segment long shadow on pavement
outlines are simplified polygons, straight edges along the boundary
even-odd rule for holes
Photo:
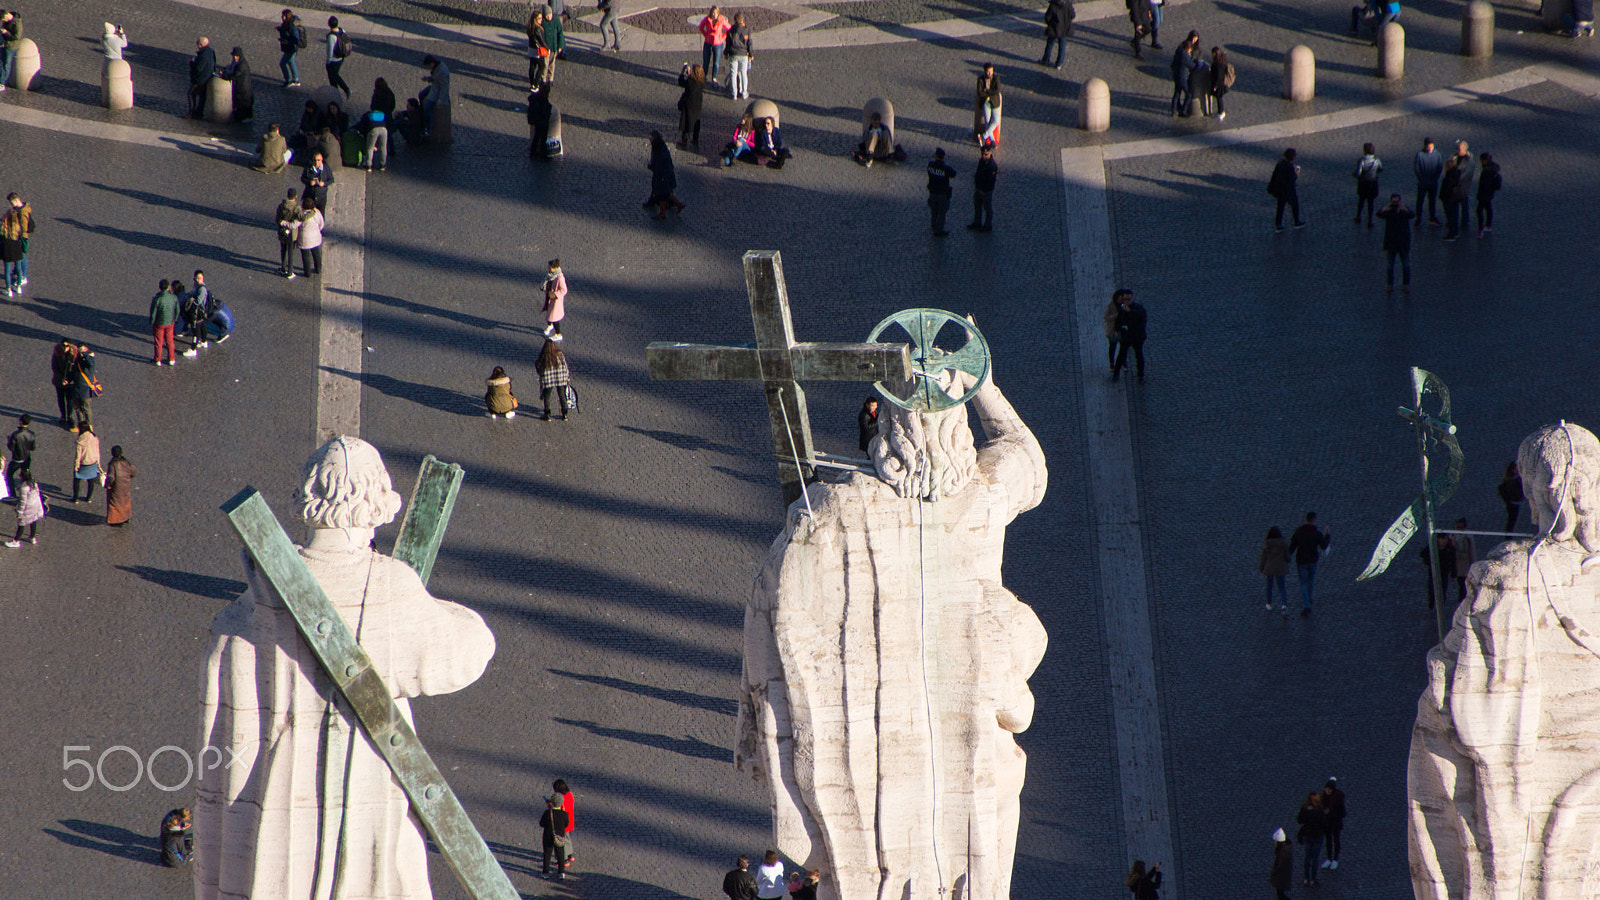
[[[554,675],[604,686],[694,709],[700,709],[732,717],[737,714],[737,702],[731,699],[718,698],[680,690],[636,683],[609,676],[582,674],[553,668],[545,670]]]
[[[45,828],[44,832],[69,845],[80,848],[100,851],[126,860],[160,866],[160,845],[157,839],[122,827],[74,819],[58,820],[68,831]]]

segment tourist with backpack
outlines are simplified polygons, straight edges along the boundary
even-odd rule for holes
[[[1224,95],[1229,91],[1235,82],[1236,72],[1225,51],[1218,47],[1212,47],[1211,51],[1210,84],[1210,94],[1216,111],[1215,115],[1219,122],[1226,118],[1223,100]]]
[[[332,86],[341,90],[347,101],[352,91],[340,75],[340,68],[353,51],[353,43],[341,27],[337,16],[330,16],[328,20],[329,33],[326,39],[327,57],[325,66],[328,82]]]
[[[1375,200],[1379,192],[1379,176],[1383,169],[1382,163],[1375,155],[1375,144],[1368,142],[1363,145],[1363,155],[1352,174],[1357,183],[1358,197],[1357,213],[1353,221],[1359,225],[1364,207],[1367,215],[1367,226],[1370,230],[1374,225]]]
[[[296,53],[307,46],[305,32],[300,20],[290,9],[284,9],[277,30],[280,52],[280,69],[284,79],[284,87],[293,87],[301,84],[296,58]]]

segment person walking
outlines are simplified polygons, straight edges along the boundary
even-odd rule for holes
[[[945,162],[946,152],[942,147],[935,149],[933,159],[927,164],[927,179],[928,201],[931,215],[932,235],[941,237],[950,234],[946,229],[946,218],[952,198],[952,188],[950,180],[959,173]]]
[[[1375,200],[1379,192],[1379,176],[1383,169],[1382,162],[1375,155],[1375,144],[1368,142],[1363,145],[1363,154],[1351,176],[1356,180],[1358,201],[1356,214],[1353,220],[1356,224],[1360,224],[1363,207],[1367,214],[1367,228],[1372,228],[1374,224],[1373,220]]]
[[[742,12],[735,16],[726,41],[726,55],[730,70],[729,85],[731,99],[749,99],[749,73],[753,57],[753,34]]]
[[[1120,372],[1126,362],[1129,351],[1133,352],[1137,366],[1137,378],[1142,384],[1145,374],[1145,364],[1143,348],[1147,333],[1147,314],[1143,306],[1135,301],[1132,290],[1122,289],[1113,294],[1119,306],[1116,322],[1119,348],[1112,366],[1112,382],[1118,381]]]
[[[1327,816],[1322,804],[1322,795],[1318,792],[1310,792],[1305,802],[1300,808],[1297,815],[1298,824],[1297,841],[1303,845],[1303,881],[1306,886],[1317,885],[1317,875],[1327,833]]]
[[[1130,42],[1135,59],[1142,59],[1142,40],[1145,35],[1152,35],[1152,49],[1162,49],[1156,39],[1154,27],[1154,8],[1151,0],[1125,0],[1134,31]]]
[[[59,423],[62,428],[73,428],[70,413],[70,407],[72,395],[72,382],[76,366],[77,345],[67,337],[52,349],[51,364],[51,379],[55,389],[60,417]]]
[[[152,330],[154,345],[154,365],[175,365],[175,347],[174,334],[179,312],[179,302],[177,296],[170,287],[170,282],[164,279],[160,285],[160,290],[151,300],[149,314],[150,326]],[[162,362],[165,354],[166,361]]]
[[[702,69],[710,81],[715,82],[720,73],[726,38],[732,24],[721,12],[719,6],[713,6],[699,24],[698,29],[703,38],[702,55]]]
[[[967,227],[968,231],[991,232],[993,219],[992,196],[997,182],[998,166],[994,159],[992,145],[985,145],[980,152],[980,158],[974,173],[974,219]]]
[[[341,74],[342,66],[353,51],[353,43],[340,25],[337,16],[330,16],[328,20],[328,34],[325,40],[326,48],[325,71],[329,85],[339,89],[348,102],[351,91]]]
[[[306,196],[303,200],[297,228],[297,241],[301,262],[302,274],[309,278],[313,273],[320,276],[322,269],[323,230],[325,226],[325,218],[310,196]]]
[[[0,220],[0,258],[3,262],[7,297],[21,297],[28,282],[28,255],[31,237],[34,230],[34,219],[31,205],[23,201],[18,193],[12,192],[7,195],[7,206],[4,216]]]
[[[279,274],[291,281],[295,276],[293,269],[293,251],[297,242],[301,204],[296,190],[291,188],[287,190],[286,199],[281,202],[275,213],[275,225],[280,248],[280,263]]]
[[[1063,67],[1066,39],[1072,35],[1072,24],[1075,19],[1075,8],[1073,0],[1048,0],[1045,17],[1044,51],[1038,63],[1059,70]],[[1051,49],[1055,48],[1055,63],[1050,63]]]
[[[567,820],[565,835],[566,839],[566,858],[563,865],[565,869],[570,869],[576,860],[575,847],[572,835],[576,828],[575,803],[575,796],[564,779],[558,778],[552,782],[553,791],[560,801],[563,810],[566,814]]]
[[[1001,84],[992,62],[985,62],[976,81],[974,115],[974,136],[980,147],[993,148],[999,140],[1002,115],[1002,93]]]
[[[120,527],[131,520],[132,506],[132,480],[137,476],[137,468],[123,455],[123,449],[119,444],[111,448],[111,459],[106,468],[105,493],[107,507],[106,516],[107,524],[114,527]]]
[[[280,52],[280,68],[285,88],[301,85],[296,56],[299,50],[306,47],[306,36],[300,20],[290,9],[284,9],[281,14],[280,22],[276,28]]]
[[[566,396],[566,389],[570,382],[570,374],[566,358],[558,343],[547,339],[536,362],[536,367],[539,377],[544,410],[538,417],[541,421],[548,421],[553,418],[566,419],[568,411]],[[559,417],[552,416],[553,408],[559,408],[561,413]]]
[[[1321,867],[1333,870],[1338,870],[1341,845],[1341,836],[1343,821],[1346,815],[1345,794],[1338,786],[1336,777],[1329,777],[1325,783],[1322,793],[1322,803],[1326,816],[1326,858]]]
[[[92,425],[92,398],[100,394],[101,386],[95,377],[96,357],[87,344],[79,344],[74,364],[72,387],[72,417],[79,426]]]
[[[1503,503],[1506,515],[1504,529],[1507,534],[1514,533],[1521,505],[1525,502],[1525,496],[1517,462],[1509,463],[1497,488],[1497,492]]]
[[[561,323],[565,315],[564,301],[568,291],[567,283],[561,268],[559,259],[551,259],[547,265],[547,275],[543,285],[544,299],[542,310],[546,316],[547,324],[543,331],[545,337],[555,341],[562,341]]]
[[[568,853],[567,829],[569,822],[569,817],[562,805],[562,797],[557,794],[553,794],[546,799],[546,809],[539,819],[539,823],[542,829],[542,841],[543,853],[541,869],[541,875],[551,876],[551,858],[555,857],[555,879],[560,880],[565,878]]]
[[[1218,121],[1225,120],[1224,96],[1232,87],[1236,79],[1236,71],[1225,51],[1219,47],[1212,47],[1211,52],[1210,83],[1210,94]]]
[[[1428,203],[1428,224],[1435,226],[1442,224],[1438,217],[1439,184],[1444,168],[1443,158],[1437,151],[1431,138],[1424,138],[1421,150],[1415,155],[1413,166],[1417,184],[1416,211],[1415,227],[1419,230],[1422,226],[1423,201],[1426,197]]]
[[[1290,539],[1289,550],[1295,561],[1303,606],[1300,616],[1309,617],[1312,608],[1314,582],[1317,563],[1332,541],[1329,530],[1319,528],[1316,524],[1316,513],[1312,510],[1306,514],[1304,523],[1296,529]]]
[[[1493,216],[1493,196],[1502,186],[1501,167],[1488,152],[1480,154],[1480,172],[1478,177],[1477,200],[1476,210],[1478,229],[1477,236],[1481,238],[1485,233],[1492,232]]]
[[[1283,213],[1286,206],[1292,211],[1294,228],[1305,228],[1305,223],[1301,220],[1297,189],[1297,182],[1300,168],[1296,163],[1296,150],[1288,147],[1276,165],[1269,181],[1267,193],[1276,199],[1276,210],[1274,224],[1275,232],[1282,232],[1284,228],[1282,221]]]
[[[78,427],[79,434],[75,442],[75,455],[72,504],[91,501],[95,486],[101,476],[100,464],[101,460],[99,440],[93,433],[90,425],[86,423]],[[85,492],[82,502],[79,498],[80,485],[84,486]]]
[[[1457,141],[1455,159],[1460,189],[1456,193],[1456,216],[1446,235],[1446,240],[1455,240],[1459,235],[1459,231],[1466,228],[1469,218],[1469,204],[1473,194],[1474,184],[1478,174],[1478,166],[1476,160],[1470,151],[1466,141]]]
[[[8,496],[14,500],[19,496],[19,480],[30,472],[32,456],[37,446],[36,435],[31,429],[32,420],[30,415],[24,414],[17,419],[18,427],[7,437],[7,460],[4,474]]]
[[[1159,861],[1147,870],[1143,860],[1135,860],[1123,883],[1130,890],[1133,900],[1159,900],[1159,890],[1162,879]]]
[[[1288,900],[1288,890],[1292,883],[1293,857],[1293,848],[1281,826],[1273,832],[1272,838],[1274,842],[1272,866],[1269,877],[1269,882],[1276,892],[1276,900]]]
[[[677,184],[674,165],[669,148],[659,132],[653,130],[649,133],[650,149],[650,160],[647,166],[652,173],[651,195],[644,204],[645,208],[656,208],[657,212],[652,219],[659,220],[665,219],[668,206],[681,213],[685,207],[674,195]]]
[[[1258,573],[1266,578],[1266,600],[1265,607],[1268,611],[1272,610],[1273,588],[1276,584],[1279,598],[1278,609],[1283,616],[1287,618],[1287,601],[1286,578],[1289,558],[1288,545],[1279,527],[1274,525],[1269,528],[1261,548],[1258,564]]]
[[[861,452],[870,454],[870,445],[872,440],[879,435],[879,399],[874,396],[869,396],[864,402],[861,409],[858,413],[858,446]]]
[[[48,515],[49,505],[30,469],[22,472],[18,481],[17,504],[17,525],[14,537],[4,543],[6,547],[16,549],[23,545],[25,531],[27,543],[37,545],[37,524]]]
[[[1175,116],[1188,116],[1187,108],[1190,97],[1188,87],[1191,75],[1200,63],[1197,57],[1200,40],[1197,32],[1192,30],[1182,43],[1175,49],[1169,67],[1174,86],[1170,115]]]
[[[189,63],[190,85],[188,94],[189,108],[187,118],[196,119],[201,118],[209,98],[209,84],[216,75],[217,69],[215,50],[210,47],[209,38],[202,36],[197,41],[197,52]]]
[[[749,857],[744,854],[737,858],[734,868],[725,874],[722,889],[725,895],[731,900],[757,900],[757,890],[754,878],[748,870],[750,862]]]
[[[599,0],[598,8],[603,12],[599,27],[602,42],[600,48],[602,52],[606,50],[606,39],[609,31],[613,52],[620,52],[620,37],[617,24],[618,19],[621,14],[622,0]]]
[[[678,77],[678,85],[683,89],[676,106],[680,114],[679,125],[680,137],[677,143],[681,149],[691,143],[698,148],[706,73],[700,66],[685,63]]]
[[[1402,268],[1402,291],[1409,294],[1411,275],[1410,250],[1413,212],[1404,207],[1400,193],[1392,193],[1387,206],[1378,212],[1377,216],[1385,221],[1382,248],[1387,256],[1386,275],[1386,292],[1392,292],[1394,285],[1394,267],[1396,259],[1400,260]]]
[[[1103,309],[1102,316],[1103,328],[1108,344],[1108,367],[1114,370],[1119,339],[1119,333],[1116,326],[1117,318],[1121,308],[1120,303],[1121,291],[1116,291]]]

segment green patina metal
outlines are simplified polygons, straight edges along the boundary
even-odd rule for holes
[[[1412,424],[1417,434],[1423,489],[1417,499],[1397,518],[1377,544],[1368,566],[1357,580],[1367,580],[1384,572],[1397,554],[1420,529],[1425,531],[1435,595],[1436,624],[1441,640],[1449,628],[1449,613],[1445,599],[1447,593],[1441,576],[1435,530],[1435,510],[1453,494],[1460,482],[1464,457],[1455,436],[1457,429],[1451,420],[1451,402],[1448,387],[1431,372],[1413,366],[1413,406],[1398,408],[1398,414]],[[1428,454],[1430,441],[1448,450],[1448,461],[1443,471],[1431,475]],[[1435,416],[1423,410],[1423,399],[1430,395],[1438,398],[1441,407]]]
[[[938,411],[964,404],[973,397],[988,379],[991,368],[991,357],[987,341],[971,321],[944,310],[925,308],[898,311],[880,322],[868,336],[868,342],[875,342],[889,328],[897,326],[909,335],[913,346],[912,354],[914,387],[910,397],[903,400],[881,381],[874,386],[886,401],[909,410]],[[951,370],[964,372],[975,377],[974,387],[958,398],[953,398],[940,387],[936,380],[940,373]],[[966,340],[961,348],[948,353],[934,345],[939,334],[951,322],[963,330]]]
[[[425,586],[428,582],[464,476],[464,471],[459,465],[443,463],[430,454],[424,457],[415,486],[394,547],[393,558],[405,562],[415,570]]]
[[[222,507],[256,567],[288,607],[301,634],[400,783],[414,810],[461,884],[473,900],[521,900],[434,762],[391,698],[384,681],[304,562],[259,492],[247,487]],[[443,465],[429,457],[419,478],[417,495],[437,498],[432,511],[407,516],[406,543],[413,567],[421,559],[430,570],[462,477],[460,467]],[[417,568],[426,582],[426,570]]]

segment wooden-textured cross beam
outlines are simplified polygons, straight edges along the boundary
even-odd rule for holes
[[[796,343],[779,252],[775,251],[749,251],[743,261],[756,341],[754,345],[716,345],[656,342],[647,346],[647,363],[652,379],[710,381],[736,380],[763,381],[768,404],[769,418],[785,504],[800,498],[805,482],[813,478],[815,456],[804,393],[799,381],[901,382],[909,378],[913,370],[908,345],[875,343]]]

